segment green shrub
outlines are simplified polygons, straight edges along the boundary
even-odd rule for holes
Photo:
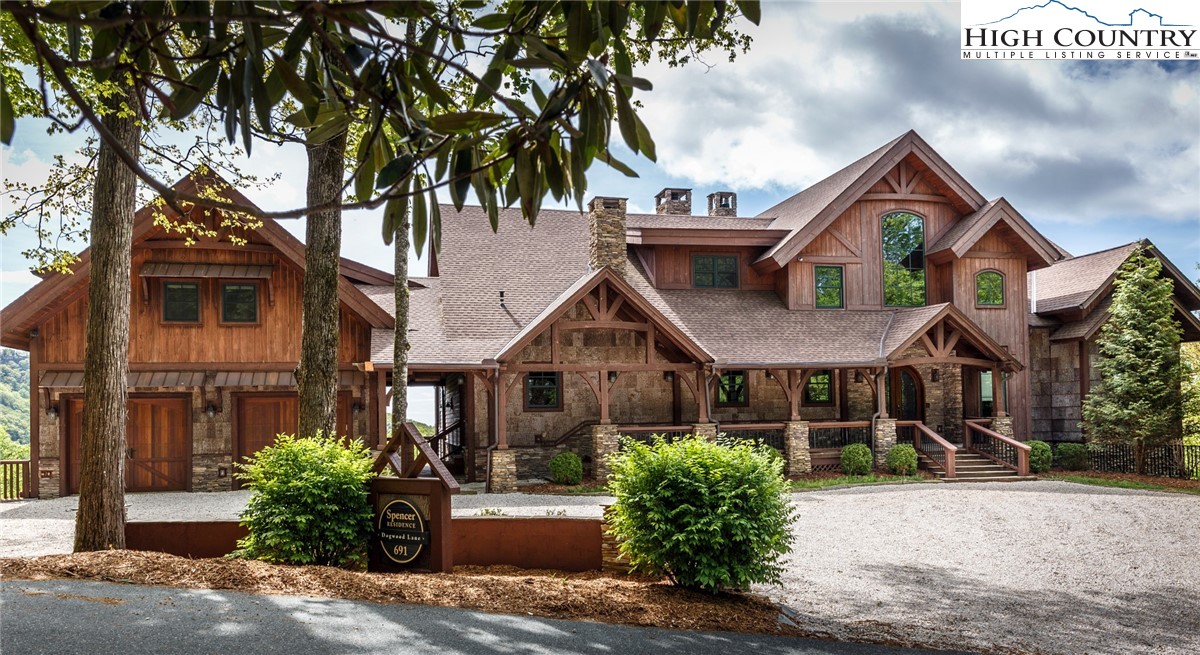
[[[1074,471],[1087,470],[1090,466],[1087,446],[1080,443],[1063,443],[1058,446],[1057,453],[1060,465],[1065,469]]]
[[[918,464],[918,456],[913,446],[906,444],[899,444],[892,447],[886,454],[886,464],[889,471],[894,474],[899,475],[916,475]]]
[[[789,526],[795,518],[789,500],[789,487],[782,475],[781,460],[773,455],[769,446],[721,439],[716,442],[691,436],[669,443],[657,437],[650,445],[625,438],[622,452],[609,457],[611,473],[609,487],[616,499],[610,514],[610,527],[635,571],[664,573],[675,585],[714,592],[723,589],[745,589],[752,583],[779,583],[783,569],[779,560],[789,552],[793,537]]]
[[[242,525],[249,529],[248,537],[238,541],[238,548],[231,556],[277,563],[361,567],[366,562],[366,548],[372,529],[373,511],[369,504],[367,483],[373,478],[372,461],[365,446],[356,441],[346,446],[341,439],[322,437],[302,438],[280,434],[275,444],[259,451],[236,474],[254,493],[240,517]]]
[[[1035,473],[1042,473],[1050,470],[1053,457],[1053,452],[1048,444],[1039,440],[1031,440],[1025,443],[1030,446],[1029,460],[1030,470]]]
[[[872,454],[870,448],[865,444],[858,443],[844,447],[841,452],[841,469],[844,474],[849,475],[865,475],[871,472],[872,466]]]
[[[577,485],[582,481],[583,469],[582,462],[579,456],[572,452],[562,452],[552,458],[548,463],[552,481],[557,484],[570,485]]]

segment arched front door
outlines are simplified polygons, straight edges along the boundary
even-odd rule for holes
[[[899,420],[916,421],[924,421],[924,400],[923,387],[919,373],[910,367],[890,369],[887,388],[887,393],[889,400],[889,417]]]

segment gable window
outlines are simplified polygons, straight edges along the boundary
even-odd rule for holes
[[[825,370],[819,371],[810,376],[804,388],[803,403],[808,406],[823,405],[833,405],[833,390],[832,381],[833,379],[831,371]]]
[[[693,288],[738,288],[738,257],[734,255],[696,255],[692,257],[693,279]]]
[[[815,302],[817,308],[844,308],[844,269],[840,266],[814,266],[815,288]]]
[[[164,281],[162,286],[163,306],[163,322],[174,323],[200,323],[200,285],[196,282],[174,282]]]
[[[557,410],[562,408],[561,383],[561,374],[557,372],[531,372],[526,374],[525,383],[524,404],[526,410]]]
[[[717,389],[717,406],[749,406],[747,376],[746,371],[725,371],[718,380]]]
[[[978,272],[975,279],[976,293],[976,305],[982,307],[1004,307],[1004,276],[997,271],[989,271]]]
[[[881,227],[884,306],[924,306],[926,301],[924,218],[908,212],[893,212],[883,216]]]
[[[251,283],[222,283],[221,288],[221,302],[222,314],[221,321],[225,323],[258,323],[258,285]]]

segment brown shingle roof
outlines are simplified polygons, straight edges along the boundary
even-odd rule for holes
[[[1050,340],[1055,341],[1071,340],[1083,338],[1090,338],[1109,317],[1109,307],[1111,303],[1111,295],[1102,301],[1088,316],[1081,320],[1066,323],[1051,333]]]
[[[627,227],[632,228],[710,229],[755,230],[772,229],[773,218],[751,217],[716,217],[689,215],[628,214],[627,219]]]
[[[1134,242],[1103,251],[1060,261],[1047,268],[1029,273],[1028,287],[1031,293],[1036,293],[1034,309],[1039,315],[1080,308],[1111,280],[1117,271],[1139,244]]]

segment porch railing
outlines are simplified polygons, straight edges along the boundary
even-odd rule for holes
[[[461,452],[462,448],[462,420],[453,423],[434,435],[425,440],[432,448],[438,457],[444,461],[454,454]]]
[[[928,458],[937,466],[943,470],[946,479],[956,478],[955,459],[958,448],[919,421],[898,421],[897,426],[913,427],[913,448]]]
[[[0,500],[14,500],[25,498],[31,488],[31,460],[0,460]]]
[[[693,431],[691,426],[666,425],[620,425],[619,432],[622,436],[626,436],[643,443],[650,443],[655,435],[662,436],[665,441],[672,442],[689,434]]]
[[[860,443],[870,446],[872,442],[871,425],[870,421],[852,421],[848,422],[809,422],[809,449],[843,448],[851,444]]]
[[[721,423],[717,432],[732,438],[749,440],[769,445],[782,453],[785,449],[784,439],[785,423],[780,422],[776,423]]]
[[[896,430],[896,443],[914,445],[917,429],[914,422],[897,421]]]
[[[980,454],[998,464],[1015,471],[1021,476],[1029,476],[1029,454],[1031,449],[1028,445],[994,431],[973,420],[965,422],[964,439],[964,448]]]

